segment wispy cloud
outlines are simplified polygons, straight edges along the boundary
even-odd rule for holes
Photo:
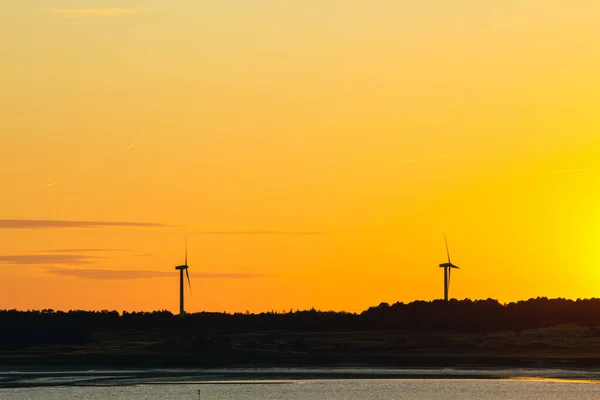
[[[16,219],[0,219],[0,229],[38,229],[61,228],[91,228],[114,227],[150,227],[154,228],[169,227],[174,225],[169,225],[160,223],[144,222],[103,221],[80,221],[58,220],[38,220]]]
[[[249,279],[264,278],[273,276],[273,274],[248,273],[197,273],[195,274],[190,274],[192,278],[218,279]]]
[[[299,235],[319,235],[324,234],[324,232],[292,231],[265,230],[248,230],[246,231],[212,231],[198,232],[199,234],[212,235],[279,235],[288,236]]]
[[[46,271],[51,274],[62,276],[72,277],[84,279],[103,280],[119,280],[142,279],[171,277],[175,274],[164,271],[138,270],[121,270],[99,269],[84,269],[62,268],[47,268]]]
[[[64,249],[57,249],[39,250],[36,252],[41,253],[78,253],[99,252],[120,252],[129,251],[126,249],[118,249],[98,248],[68,248]]]
[[[126,270],[104,269],[84,269],[62,268],[46,268],[47,272],[55,275],[79,278],[81,279],[104,280],[121,280],[146,279],[171,277],[177,277],[174,272],[146,270]],[[268,277],[273,275],[265,274],[237,273],[197,273],[190,274],[192,279],[255,279]]]
[[[80,254],[18,254],[14,255],[0,255],[0,264],[17,265],[82,265],[91,263],[91,259],[100,258],[102,257],[93,257]]]
[[[74,8],[72,9],[50,9],[48,12],[56,14],[95,15],[100,15],[105,16],[116,15],[133,14],[141,12],[136,9],[112,8]]]

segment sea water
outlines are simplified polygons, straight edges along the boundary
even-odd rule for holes
[[[359,379],[317,379],[231,380],[225,371],[224,380],[196,380],[193,373],[165,374],[155,373],[150,376],[134,371],[120,371],[96,373],[90,372],[76,376],[33,373],[29,376],[19,372],[17,380],[14,373],[0,374],[0,385],[9,381],[13,387],[0,389],[0,400],[26,400],[35,399],[56,400],[71,399],[94,400],[114,399],[131,400],[237,400],[390,400],[394,399],[411,400],[526,400],[538,399],[551,400],[595,400],[600,398],[600,387],[597,373],[577,372],[554,370],[550,373],[542,371],[492,371],[460,371],[461,378],[452,378],[458,372],[443,370],[421,372],[429,378],[419,378],[419,371],[406,373],[392,373],[390,379],[370,379],[367,372]],[[303,375],[295,370],[294,376]],[[15,387],[19,385],[30,385],[30,387]]]

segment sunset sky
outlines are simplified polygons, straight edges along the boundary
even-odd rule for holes
[[[462,268],[452,274],[451,298],[494,298],[504,302],[540,296],[578,298],[600,296],[600,2],[555,0],[334,0],[318,1],[296,0],[12,0],[1,3],[0,30],[0,309],[55,309],[178,310],[178,273],[173,267],[183,262],[185,236],[188,240],[193,294],[187,298],[187,311],[261,311],[311,308],[356,311],[384,302],[432,300],[443,296],[444,231],[448,238],[453,262]]]

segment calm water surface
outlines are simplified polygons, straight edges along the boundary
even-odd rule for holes
[[[528,378],[513,378],[501,377],[494,379],[465,378],[460,379],[445,377],[430,379],[415,378],[407,379],[346,379],[238,381],[195,381],[191,378],[167,379],[153,378],[151,382],[133,377],[127,382],[111,380],[109,375],[103,374],[104,381],[98,381],[90,386],[71,386],[64,376],[36,377],[30,381],[43,385],[49,382],[58,386],[46,386],[0,389],[0,400],[26,400],[35,399],[56,400],[71,399],[94,400],[114,399],[133,400],[198,400],[236,400],[349,400],[390,400],[394,399],[411,400],[526,400],[538,399],[551,400],[600,400],[600,386],[597,379],[580,379],[569,381],[568,373],[561,373],[564,377],[556,379],[543,378],[539,372]],[[8,377],[0,375],[0,381]],[[560,371],[553,375],[561,376]]]
[[[155,399],[170,400],[198,399],[198,389],[201,390],[200,398],[204,400],[238,399],[251,400],[345,400],[349,399],[380,400],[402,399],[407,400],[480,400],[484,399],[529,400],[533,399],[558,400],[596,400],[600,398],[600,386],[596,384],[528,381],[493,380],[411,379],[409,380],[346,380],[324,381],[302,381],[291,383],[269,384],[214,384],[148,385],[117,387],[65,387],[14,389],[0,389],[0,398],[5,400],[45,399],[49,400],[76,399],[102,400],[106,399],[145,400]]]

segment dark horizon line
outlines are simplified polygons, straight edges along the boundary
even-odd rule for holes
[[[574,303],[584,301],[598,301],[600,298],[596,297],[574,299],[561,297],[550,298],[543,296],[539,296],[524,300],[520,300],[502,303],[499,300],[491,298],[483,299],[471,299],[467,298],[461,299],[450,299],[446,301],[442,299],[424,300],[414,300],[406,303],[399,301],[392,303],[382,302],[375,306],[371,306],[364,310],[359,312],[340,310],[329,310],[317,309],[313,307],[309,309],[303,309],[275,310],[257,312],[239,311],[204,311],[190,312],[186,311],[186,315],[207,314],[221,314],[225,315],[246,314],[250,315],[273,314],[286,314],[302,312],[334,313],[359,315],[371,309],[382,307],[391,307],[398,304],[405,305],[409,305],[417,303],[424,303],[429,304],[438,303],[451,305],[463,302],[494,302],[503,307],[524,302],[545,300],[546,301],[568,301]],[[14,309],[0,309],[0,313],[5,312],[40,312],[51,311],[55,313],[83,312],[92,313],[101,313],[106,312],[111,313],[116,312],[120,315],[127,313],[160,313],[167,312],[173,314],[174,316],[179,315],[167,309],[147,311],[148,310],[135,310],[131,311],[125,310],[121,311],[104,309],[89,310],[79,309],[71,309],[67,311],[49,308],[47,309],[27,309],[27,310],[12,308]]]

